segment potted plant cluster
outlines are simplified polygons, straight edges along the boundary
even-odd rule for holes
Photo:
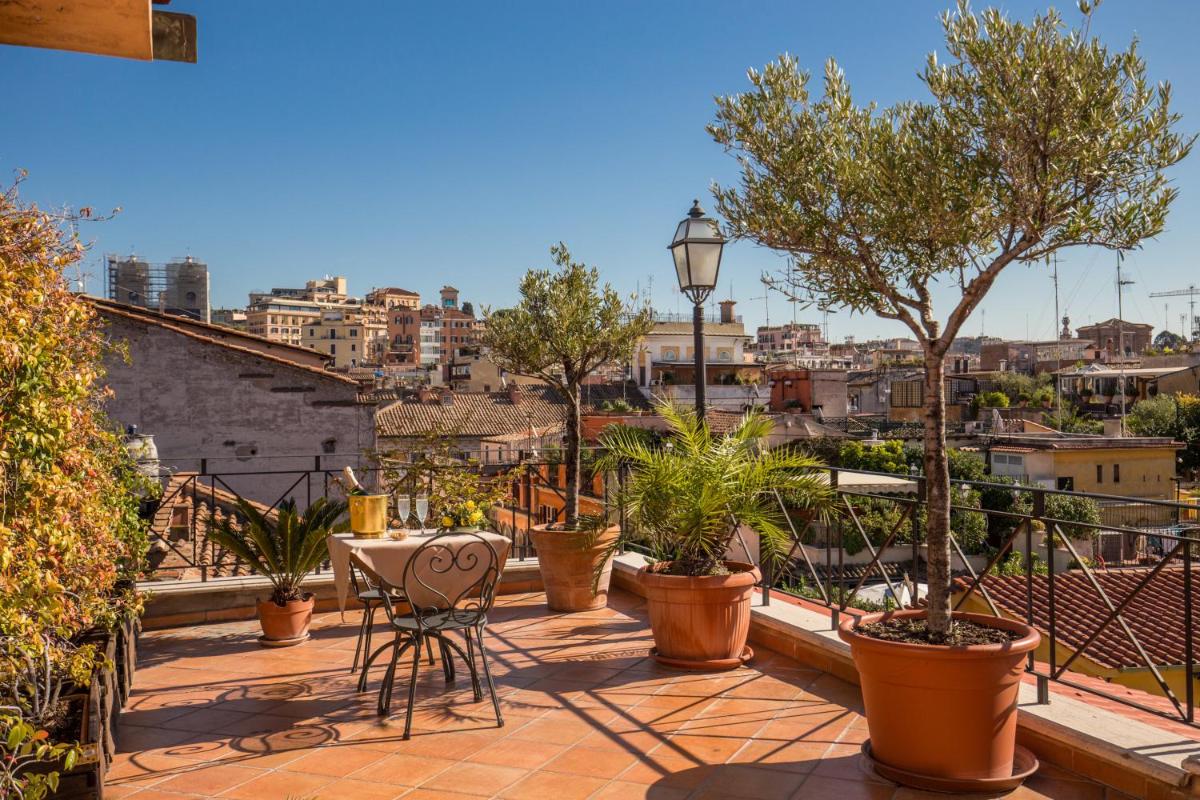
[[[251,501],[238,497],[238,510],[242,518],[226,517],[209,532],[212,541],[230,552],[246,564],[252,571],[269,579],[273,589],[270,597],[258,603],[258,613],[263,635],[258,641],[265,646],[278,647],[297,645],[306,640],[315,602],[314,594],[302,590],[303,581],[328,557],[327,536],[346,530],[344,502],[319,498],[300,514],[293,499],[282,501],[275,512],[262,512]]]
[[[140,501],[161,489],[138,472],[114,425],[100,412],[102,357],[109,346],[90,306],[71,292],[62,272],[80,259],[84,251],[71,232],[72,215],[50,215],[21,203],[15,187],[0,193],[0,410],[0,642],[0,797],[38,798],[50,793],[81,798],[101,796],[105,769],[115,753],[114,723],[133,681],[133,655],[142,603],[134,584],[143,571],[147,549],[147,524],[138,514]]]
[[[715,436],[693,411],[662,403],[656,407],[668,426],[664,440],[656,442],[645,430],[616,426],[602,436],[601,468],[629,471],[619,498],[640,542],[649,548],[653,562],[640,570],[638,578],[645,590],[657,660],[680,668],[709,670],[735,668],[753,656],[747,643],[751,596],[762,575],[755,565],[729,557],[738,530],[747,529],[758,536],[760,557],[780,563],[792,547],[785,508],[820,516],[832,509],[832,493],[816,459],[789,449],[768,450],[762,443],[772,427],[771,419],[749,412],[731,433]]]
[[[1017,690],[1025,656],[1039,641],[1035,629],[1009,620],[951,613],[950,503],[945,406],[947,353],[1002,272],[1012,264],[1043,265],[1058,250],[1082,244],[1126,251],[1161,232],[1176,192],[1165,172],[1187,156],[1194,139],[1179,134],[1168,85],[1149,80],[1137,49],[1111,50],[1087,31],[1093,3],[1080,1],[1084,24],[1072,31],[1053,9],[1022,23],[993,8],[977,14],[963,0],[943,17],[946,58],[930,56],[920,76],[930,98],[886,107],[856,104],[844,75],[833,60],[826,63],[822,95],[814,94],[796,58],[785,56],[752,73],[746,94],[718,98],[712,137],[740,160],[740,183],[714,190],[731,235],[786,253],[789,267],[769,282],[796,300],[876,315],[906,326],[919,343],[924,371],[923,450],[929,590],[926,607],[844,621],[841,630],[858,666],[870,732],[868,750],[878,771],[910,785],[953,792],[1010,788],[1036,767],[1036,758],[1015,748]]]
[[[601,608],[606,604],[613,553],[620,530],[615,526],[581,523],[581,487],[581,387],[588,377],[607,364],[627,362],[653,322],[649,308],[636,308],[636,298],[622,299],[610,285],[600,286],[598,270],[573,261],[565,245],[560,244],[550,249],[558,270],[530,270],[521,282],[519,303],[512,308],[488,313],[482,342],[498,365],[511,373],[537,378],[555,388],[565,405],[564,467],[566,483],[562,512],[557,522],[529,527],[529,535],[535,547],[550,610],[572,612]]]

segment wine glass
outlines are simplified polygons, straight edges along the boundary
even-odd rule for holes
[[[407,528],[411,512],[411,503],[410,496],[406,494],[401,494],[396,496],[396,510],[400,523],[400,528]]]
[[[429,505],[428,496],[424,495],[418,495],[415,500],[415,511],[421,525],[421,531],[424,532],[426,518],[428,517]]]

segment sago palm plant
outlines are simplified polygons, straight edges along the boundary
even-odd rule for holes
[[[273,519],[243,498],[238,498],[238,509],[245,522],[238,523],[231,518],[223,519],[210,533],[212,540],[242,560],[256,573],[267,577],[273,585],[271,600],[282,607],[291,601],[304,599],[300,587],[305,578],[327,557],[326,536],[347,530],[349,524],[343,519],[347,506],[345,502],[320,498],[299,515],[294,500],[281,502]]]
[[[628,517],[645,539],[653,558],[672,562],[671,573],[692,576],[720,574],[725,570],[724,558],[740,523],[760,534],[760,554],[779,563],[790,550],[791,538],[781,501],[789,507],[824,518],[832,509],[832,491],[818,469],[821,463],[810,457],[785,449],[767,449],[765,440],[773,422],[759,413],[748,413],[731,433],[715,436],[692,410],[664,403],[656,409],[669,426],[665,442],[655,442],[644,430],[621,426],[610,427],[600,438],[604,453],[597,465],[604,470],[629,469],[629,475],[621,495]]]

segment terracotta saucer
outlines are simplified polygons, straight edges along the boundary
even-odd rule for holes
[[[659,654],[656,648],[652,647],[649,652],[659,664],[679,669],[698,671],[717,671],[735,669],[749,662],[754,657],[754,652],[750,646],[746,645],[740,657],[731,659],[692,660],[670,658]]]
[[[1039,762],[1035,755],[1027,749],[1017,745],[1014,752],[1013,774],[1002,778],[980,779],[955,779],[923,775],[883,764],[872,757],[869,739],[862,746],[862,752],[869,766],[881,777],[905,786],[931,791],[958,794],[966,793],[977,794],[1002,794],[1016,789],[1039,768]]]
[[[256,639],[261,646],[278,648],[298,645],[306,641],[311,637],[306,632],[303,636],[286,639],[269,639],[265,636],[261,636]]]

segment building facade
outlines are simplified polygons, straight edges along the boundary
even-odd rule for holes
[[[382,306],[364,305],[323,309],[317,320],[311,321],[303,330],[302,345],[318,351],[331,357],[334,369],[345,370],[362,366],[382,365],[388,346],[387,311]]]
[[[1151,346],[1152,325],[1124,321],[1113,318],[1105,321],[1077,328],[1077,337],[1089,341],[1097,348],[1111,355],[1129,357],[1139,355]]]
[[[307,496],[302,471],[364,465],[366,451],[375,448],[375,403],[361,395],[356,381],[324,369],[324,358],[317,353],[198,322],[184,324],[171,316],[99,302],[93,304],[111,342],[125,345],[129,358],[113,352],[105,360],[107,386],[111,391],[104,408],[116,423],[154,437],[161,465],[175,472],[198,472],[220,476],[228,489],[269,505],[290,494],[303,504]],[[315,478],[313,497],[322,492],[323,473]]]

